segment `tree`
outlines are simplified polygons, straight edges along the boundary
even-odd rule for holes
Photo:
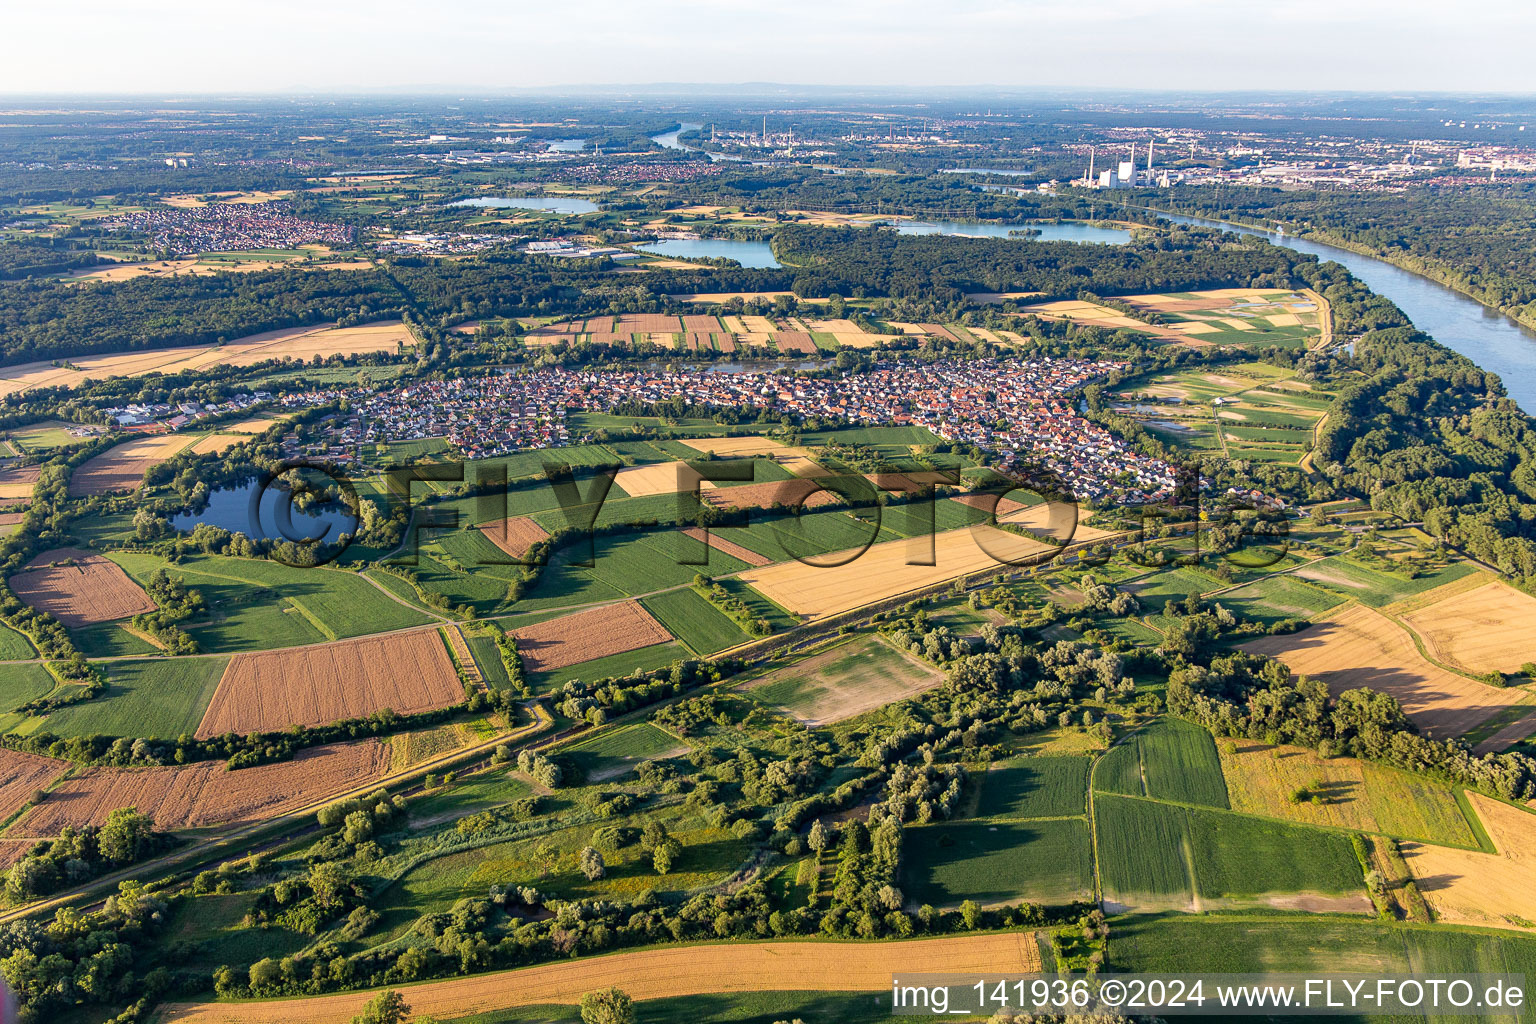
[[[409,1018],[410,1008],[400,993],[393,990],[386,990],[375,997],[367,1004],[361,1013],[353,1018],[352,1024],[403,1024]]]
[[[979,927],[981,918],[981,906],[974,900],[964,900],[960,906],[960,913],[966,928],[970,930],[974,930]]]
[[[807,836],[807,847],[819,854],[825,849],[829,841],[827,831],[822,821],[818,819],[813,824]]]
[[[664,874],[668,873],[676,857],[681,851],[681,844],[675,839],[669,837],[654,848],[652,852],[653,860],[653,866],[657,874]]]
[[[110,813],[98,836],[98,847],[103,857],[115,863],[126,863],[137,859],[147,851],[152,838],[153,821],[150,817],[138,814],[135,807],[116,809]]]
[[[584,994],[580,1004],[580,1014],[583,1024],[634,1024],[636,1018],[632,999],[616,986],[604,991],[595,991]]]
[[[579,866],[582,873],[587,879],[593,881],[603,878],[605,874],[605,862],[599,851],[591,846],[586,846],[579,852]]]

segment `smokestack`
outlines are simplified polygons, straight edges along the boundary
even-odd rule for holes
[[[1088,171],[1088,177],[1090,186],[1093,182],[1095,147],[1090,146],[1090,163]]]
[[[1155,140],[1149,138],[1149,145],[1147,155],[1146,170],[1150,184],[1153,168],[1153,151]]]
[[[1136,142],[1131,143],[1129,166],[1130,172],[1128,184],[1134,185],[1136,176],[1135,167],[1135,156]]]

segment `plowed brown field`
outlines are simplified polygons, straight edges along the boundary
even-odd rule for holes
[[[1040,957],[1033,932],[1008,933],[865,943],[798,941],[663,947],[398,988],[417,1018],[452,1019],[520,1006],[578,1003],[585,992],[617,985],[637,1001],[726,992],[795,991],[888,992],[893,974],[923,973],[1018,974],[1040,970]],[[330,996],[262,1002],[171,1004],[162,1009],[160,1024],[346,1024],[375,993],[359,992]]]
[[[552,670],[673,640],[672,635],[634,600],[560,617],[511,631],[526,668],[534,672]]]
[[[71,766],[69,762],[11,750],[6,748],[0,748],[0,818],[8,817],[27,802],[34,790],[44,787]]]
[[[417,631],[236,656],[229,663],[195,736],[203,739],[233,731],[240,734],[283,730],[295,724],[314,726],[367,715],[386,708],[403,715],[449,706],[463,700],[463,688],[437,630]]]
[[[793,479],[763,483],[724,487],[702,484],[698,495],[702,501],[720,508],[769,508],[777,504],[792,507],[813,508],[836,503],[840,500],[838,495],[820,487],[814,481],[805,479]]]
[[[753,566],[769,565],[771,560],[738,544],[722,538],[716,532],[704,530],[698,527],[688,527],[681,530],[684,534],[707,545],[711,548],[736,558]]]
[[[41,466],[26,466],[0,472],[0,501],[5,503],[27,501],[31,498],[41,472]]]
[[[86,768],[54,789],[43,802],[27,812],[8,833],[13,836],[40,837],[57,835],[63,827],[103,823],[112,810],[131,806],[152,817],[159,829],[176,829],[261,820],[294,810],[387,774],[390,747],[376,739],[309,748],[299,751],[292,760],[229,771],[221,760],[176,767],[121,768]]]
[[[12,576],[8,582],[15,596],[34,608],[52,615],[68,628],[126,618],[142,612],[153,611],[156,607],[145,592],[117,565],[97,554],[74,548],[61,548],[38,555],[30,564],[28,570]]]
[[[1244,650],[1280,658],[1298,675],[1310,675],[1324,682],[1335,695],[1343,690],[1365,687],[1392,695],[1400,701],[1405,712],[1428,736],[1443,739],[1465,733],[1504,708],[1519,703],[1525,695],[1522,690],[1493,687],[1443,669],[1424,659],[1403,627],[1365,605],[1349,605],[1296,634],[1268,637],[1242,645]]]
[[[482,524],[478,527],[493,544],[512,557],[520,559],[532,545],[549,537],[548,533],[529,517],[514,517],[496,522]]]

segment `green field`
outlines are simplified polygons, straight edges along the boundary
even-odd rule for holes
[[[113,552],[109,555],[143,586],[157,568],[166,568],[171,575],[184,577],[188,586],[201,590],[210,609],[207,617],[185,627],[206,653],[224,653],[298,645],[382,632],[431,622],[429,615],[404,606],[359,574],[334,569],[290,568],[274,561],[191,554],[174,566],[157,556],[130,552]]]
[[[79,650],[89,658],[111,658],[134,655],[158,654],[162,650],[141,637],[129,632],[117,623],[106,622],[83,627],[70,631],[71,639]]]
[[[222,658],[183,658],[111,663],[107,693],[100,698],[53,712],[46,717],[45,730],[67,737],[95,734],[167,739],[194,733],[214,693],[228,659]]]
[[[25,635],[7,626],[0,624],[0,661],[28,660],[37,656],[33,647]]]
[[[1092,886],[1091,844],[1087,824],[1083,819],[1067,818],[1026,821],[955,822],[907,828],[903,845],[903,890],[914,900],[943,908],[971,898],[985,905],[1025,900],[1058,904],[1089,896]]]
[[[1093,779],[1095,791],[1153,798],[1226,809],[1229,805],[1220,759],[1209,730],[1172,718],[1161,718],[1116,745],[1097,765]]]
[[[981,791],[976,815],[980,817],[1034,818],[1081,815],[1085,814],[1090,758],[1075,756],[1041,756],[1015,759],[993,766],[991,770],[976,776]]]
[[[500,649],[494,637],[486,636],[466,636],[465,640],[473,658],[488,686],[494,689],[503,690],[511,688],[512,682],[501,656]]]
[[[1346,835],[1283,824],[1231,813],[1180,807],[1142,799],[1100,794],[1095,797],[1096,830],[1102,878],[1106,893],[1126,903],[1166,903],[1170,897],[1185,898],[1192,890],[1204,899],[1259,897],[1266,894],[1305,892],[1351,895],[1363,889],[1361,870]]]
[[[751,639],[734,621],[691,587],[687,587],[646,598],[641,602],[663,625],[696,654],[709,655]]]
[[[1310,583],[1346,597],[1352,597],[1371,607],[1380,607],[1422,593],[1479,571],[1473,564],[1463,561],[1456,562],[1412,579],[1375,570],[1347,557],[1332,557],[1315,563],[1299,573]]]
[[[50,692],[58,683],[42,664],[6,665],[0,669],[0,713],[8,713],[29,702]]]
[[[529,682],[543,691],[548,691],[571,679],[590,680],[607,677],[622,677],[637,671],[651,671],[691,657],[689,650],[675,642],[666,642],[540,673],[530,673]]]
[[[638,763],[687,747],[679,739],[646,722],[604,732],[592,738],[561,749],[561,754],[575,765],[590,784],[623,776]]]

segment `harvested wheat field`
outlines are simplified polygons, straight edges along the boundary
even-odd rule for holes
[[[510,631],[526,669],[533,672],[554,670],[591,660],[670,641],[674,637],[636,601],[626,601],[564,616]]]
[[[1426,735],[1441,739],[1464,734],[1505,707],[1519,703],[1525,693],[1478,682],[1436,666],[1422,656],[1406,631],[1390,619],[1363,605],[1349,605],[1299,633],[1264,638],[1242,645],[1244,650],[1280,658],[1298,675],[1310,675],[1326,683],[1332,694],[1364,686],[1392,695]]]
[[[41,467],[35,465],[0,471],[0,502],[30,501],[41,472]]]
[[[446,707],[464,700],[462,686],[439,633],[433,628],[232,657],[195,735],[202,739],[233,732],[241,734],[283,730],[295,725],[315,726],[368,715],[386,708],[403,715]]]
[[[779,350],[786,354],[813,354],[817,353],[817,348],[810,334],[803,331],[779,331],[772,336]]]
[[[932,537],[917,537],[874,544],[860,554],[858,548],[811,558],[815,566],[797,560],[745,571],[738,577],[774,602],[795,613],[817,617],[828,616],[971,573],[991,569],[1007,563],[1021,563],[1061,551],[1057,547],[990,527],[980,526],[940,533]],[[908,564],[932,560],[935,565]]]
[[[153,818],[158,829],[167,830],[256,821],[293,811],[386,775],[389,765],[389,745],[373,738],[309,748],[297,752],[292,760],[229,771],[223,761],[207,761],[185,766],[134,768],[84,768],[51,791],[46,800],[27,812],[10,831],[13,836],[40,837],[57,835],[64,826],[100,825],[116,808],[132,806]]]
[[[194,443],[189,450],[194,454],[205,454],[212,453],[221,454],[236,445],[248,442],[252,439],[245,435],[221,432],[208,435]]]
[[[1522,663],[1536,660],[1536,599],[1500,582],[1493,582],[1441,600],[1402,616],[1403,620],[1421,636],[1429,653],[1436,659],[1471,672],[1482,673],[1491,671],[1516,672]]]
[[[1058,502],[1046,502],[1017,509],[998,515],[1001,521],[1021,527],[1037,534],[1076,544],[1091,543],[1106,537],[1116,536],[1117,532],[1086,526],[1078,521],[1078,510],[1074,505]]]
[[[725,487],[708,484],[700,485],[699,496],[701,501],[720,508],[734,507],[741,509],[768,508],[778,505],[811,508],[834,504],[841,500],[840,496],[818,486],[814,481],[806,479],[793,479]]]
[[[74,548],[61,548],[37,555],[24,572],[12,576],[8,582],[15,596],[34,608],[52,615],[68,628],[123,619],[143,612],[154,611],[156,607],[145,592],[118,566],[100,555]]]
[[[1025,503],[994,494],[973,492],[956,496],[952,499],[982,511],[991,512],[994,516],[999,518],[1028,507]]]
[[[770,565],[771,560],[738,544],[722,538],[714,531],[707,531],[699,527],[686,527],[680,532],[705,544],[712,549],[733,557],[752,566]]]
[[[521,559],[531,546],[546,538],[550,535],[532,519],[520,516],[489,523],[481,524],[478,528],[493,544],[515,559]]]
[[[36,840],[25,839],[21,840],[0,841],[0,872],[4,871],[20,860],[24,858],[35,844]]]
[[[469,977],[398,987],[415,1016],[446,1020],[520,1006],[578,1003],[584,993],[617,985],[636,1001],[714,993],[774,991],[889,991],[893,974],[925,973],[1022,974],[1040,970],[1038,946],[1033,932],[1013,932],[903,941],[853,942],[792,941],[675,946],[626,952]],[[161,1009],[160,1024],[261,1024],[280,1020],[285,1024],[347,1024],[376,993],[366,991],[300,999],[167,1005]]]
[[[826,475],[830,472],[815,462],[805,449],[785,445],[772,439],[758,436],[681,439],[681,443],[703,452],[713,452],[718,458],[769,456],[777,463],[797,476],[808,477]]]
[[[70,478],[68,492],[71,497],[90,496],[124,490],[136,490],[141,484],[146,470],[175,456],[194,443],[194,436],[179,434],[140,436],[115,446],[85,462],[73,471]]]
[[[698,473],[692,470],[682,461],[657,463],[623,468],[616,473],[615,482],[629,495],[635,497],[676,493],[680,491],[690,491],[699,478]]]
[[[28,801],[34,791],[44,787],[71,766],[70,762],[63,761],[0,747],[0,818],[5,818],[14,813]]]
[[[281,329],[237,339],[224,345],[201,345],[73,357],[69,367],[58,367],[48,360],[0,368],[0,397],[41,387],[76,386],[86,379],[99,380],[113,377],[142,375],[155,371],[170,373],[226,365],[248,366],[268,359],[296,358],[308,361],[314,356],[344,355],[396,351],[399,345],[415,345],[415,339],[401,321],[390,321],[345,328],[314,326]]]
[[[1409,842],[1401,843],[1402,854],[1418,886],[1439,920],[1496,927],[1531,930],[1536,917],[1536,814],[1468,790],[1467,795],[1498,853],[1491,854]]]

